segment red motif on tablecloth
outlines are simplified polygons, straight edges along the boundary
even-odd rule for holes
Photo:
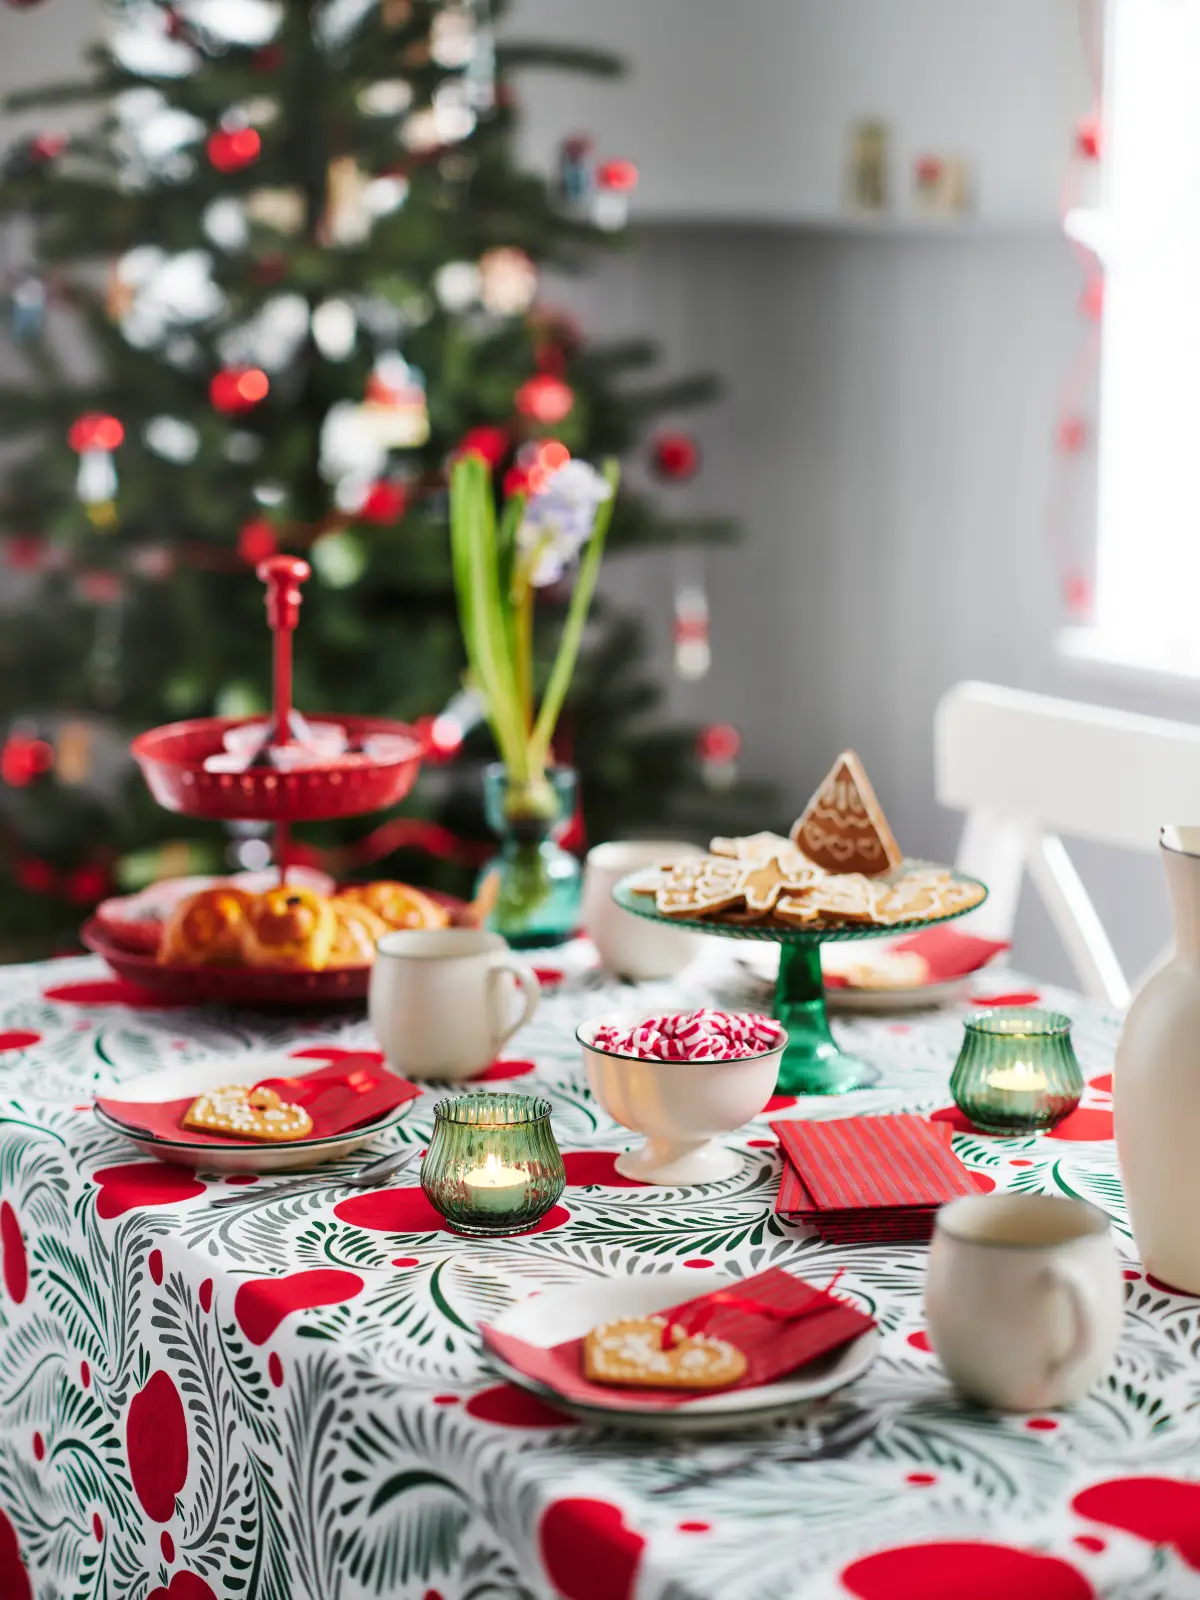
[[[202,1310],[207,1313],[211,1309],[214,1285],[212,1278],[202,1280],[198,1292],[198,1297]]]
[[[464,1408],[467,1414],[479,1420],[505,1427],[525,1429],[577,1426],[576,1420],[546,1403],[536,1396],[510,1383],[503,1383],[484,1390],[468,1399]]]
[[[924,1353],[933,1353],[933,1347],[927,1332],[923,1330],[917,1330],[907,1336],[906,1342],[913,1348]]]
[[[1103,1093],[1113,1093],[1113,1073],[1108,1073],[1088,1080],[1089,1086],[1096,1091]]]
[[[1093,1142],[1112,1140],[1114,1136],[1114,1121],[1112,1110],[1081,1106],[1071,1113],[1046,1136],[1055,1140]]]
[[[163,1260],[161,1251],[156,1248],[150,1252],[147,1261],[147,1267],[151,1278],[156,1285],[161,1285],[163,1277]]]
[[[17,1304],[23,1303],[27,1292],[29,1276],[27,1254],[19,1222],[11,1205],[6,1200],[0,1203],[0,1252],[2,1256],[2,1272],[4,1284],[9,1297]]]
[[[318,1268],[275,1277],[243,1281],[237,1290],[234,1301],[234,1315],[246,1336],[254,1345],[261,1345],[269,1339],[284,1319],[292,1312],[347,1302],[363,1291],[364,1281],[358,1274],[342,1270]]]
[[[217,1595],[207,1582],[192,1573],[180,1572],[174,1575],[166,1587],[158,1587],[148,1593],[147,1600],[220,1600]]]
[[[0,1052],[23,1049],[40,1042],[42,1035],[35,1031],[24,1029],[15,1029],[11,1030],[0,1030]]]
[[[160,1546],[164,1559],[169,1563],[175,1560],[175,1548],[173,1539],[170,1533],[164,1529],[160,1538]]]
[[[633,1600],[645,1538],[626,1523],[622,1509],[608,1502],[585,1498],[570,1498],[551,1502],[541,1517],[538,1532],[538,1545],[543,1567],[563,1600]]]
[[[647,1187],[641,1181],[618,1172],[615,1165],[619,1152],[586,1150],[566,1152],[563,1157],[567,1186],[599,1185],[620,1188]]]
[[[166,1523],[174,1515],[176,1496],[181,1493],[187,1477],[189,1453],[186,1416],[179,1393],[171,1376],[165,1371],[160,1370],[153,1373],[130,1403],[126,1424],[126,1449],[134,1490],[146,1513],[155,1522]]]
[[[762,1114],[773,1113],[793,1107],[797,1102],[797,1096],[785,1094],[775,1094],[767,1102]]]
[[[149,1162],[124,1164],[99,1170],[94,1176],[99,1189],[97,1200],[97,1216],[110,1220],[136,1208],[173,1204],[204,1194],[206,1186],[186,1169],[159,1162]]]
[[[187,1005],[188,1001],[166,998],[160,994],[139,988],[123,979],[102,979],[57,985],[43,990],[43,996],[47,1001],[85,1006],[103,1006],[122,1005],[141,1010],[178,1008]]]
[[[334,1214],[342,1221],[373,1231],[398,1234],[407,1234],[452,1231],[419,1187],[373,1190],[350,1197],[334,1206]],[[558,1227],[569,1220],[569,1213],[563,1206],[555,1206],[538,1222],[525,1233],[543,1233]]]
[[[7,1600],[33,1600],[33,1590],[29,1576],[21,1559],[17,1534],[11,1522],[4,1511],[0,1508],[0,1594]]]
[[[841,1573],[842,1586],[858,1600],[1018,1600],[1094,1600],[1094,1588],[1075,1568],[1056,1557],[979,1540],[909,1545],[878,1552],[850,1564]]]
[[[1081,1516],[1127,1532],[1152,1544],[1174,1547],[1181,1559],[1194,1570],[1200,1571],[1200,1484],[1164,1477],[1137,1477],[1111,1480],[1089,1486],[1074,1497],[1072,1507]]]
[[[515,1059],[498,1059],[468,1081],[473,1083],[510,1080],[531,1074],[536,1070],[536,1064],[533,1060]]]

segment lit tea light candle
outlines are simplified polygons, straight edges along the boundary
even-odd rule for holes
[[[485,1158],[482,1166],[464,1174],[463,1181],[469,1192],[471,1203],[477,1211],[498,1214],[510,1213],[519,1209],[524,1202],[527,1180],[526,1173],[521,1169],[503,1164],[497,1154],[489,1153]]]
[[[1019,1062],[994,1070],[987,1075],[986,1081],[989,1087],[995,1090],[1025,1094],[1044,1093],[1048,1087],[1048,1080],[1041,1070],[1029,1063]]]

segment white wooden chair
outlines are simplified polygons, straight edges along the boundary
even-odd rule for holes
[[[1200,821],[1200,727],[973,682],[964,682],[945,693],[935,714],[935,766],[937,797],[941,804],[967,812],[956,864],[989,884],[990,899],[968,919],[975,931],[996,938],[1011,938],[1024,870],[1042,898],[1088,995],[1116,1009],[1128,1005],[1131,990],[1096,911],[1059,834],[1154,853],[1161,825]]]

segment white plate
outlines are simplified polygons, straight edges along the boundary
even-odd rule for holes
[[[830,986],[825,989],[826,1009],[832,1013],[896,1013],[958,1003],[964,996],[978,972],[945,982],[901,989],[868,989],[846,986]],[[778,974],[778,946],[763,943],[742,945],[737,952],[737,960],[758,979],[773,986]],[[874,944],[887,948],[887,940],[876,940]]]
[[[606,1408],[568,1400],[544,1384],[528,1378],[487,1350],[488,1361],[513,1383],[552,1401],[554,1405],[586,1421],[644,1432],[668,1434],[693,1434],[725,1431],[772,1422],[854,1381],[868,1369],[880,1342],[877,1331],[871,1329],[847,1345],[768,1385],[710,1394],[665,1411],[649,1410],[629,1400]],[[645,1274],[544,1292],[507,1309],[494,1323],[498,1331],[546,1348],[583,1335],[597,1324],[623,1316],[646,1315],[740,1282],[718,1271],[698,1272],[691,1269],[660,1274]]]
[[[120,1134],[144,1154],[193,1169],[219,1173],[260,1174],[304,1170],[352,1153],[401,1120],[416,1102],[409,1100],[365,1125],[325,1139],[264,1144],[219,1146],[163,1140],[155,1135],[138,1135],[94,1106],[97,1120],[108,1130]],[[240,1084],[248,1087],[270,1077],[292,1077],[305,1070],[305,1062],[288,1057],[257,1052],[178,1064],[120,1084],[104,1098],[156,1103],[194,1096],[221,1085]]]

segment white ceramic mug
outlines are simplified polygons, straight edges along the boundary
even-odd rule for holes
[[[402,1075],[457,1081],[472,1077],[488,1066],[509,1038],[535,1014],[541,987],[531,967],[512,955],[500,934],[467,928],[391,931],[380,938],[370,980],[368,1009],[371,1026],[390,1066]]]
[[[925,1305],[931,1341],[951,1380],[968,1397],[1002,1410],[1031,1411],[1069,1404],[1082,1397],[1110,1363],[1120,1333],[1124,1299],[1119,1262],[1106,1215],[1088,1203],[1051,1196],[1001,1193],[959,1198],[938,1212],[926,1280]]]
[[[614,885],[629,874],[685,857],[704,854],[695,844],[660,841],[612,841],[592,847],[586,858],[582,902],[582,927],[596,946],[605,967],[623,977],[637,981],[671,977],[687,966],[701,948],[703,936],[688,930],[665,927],[623,910],[611,899]]]

